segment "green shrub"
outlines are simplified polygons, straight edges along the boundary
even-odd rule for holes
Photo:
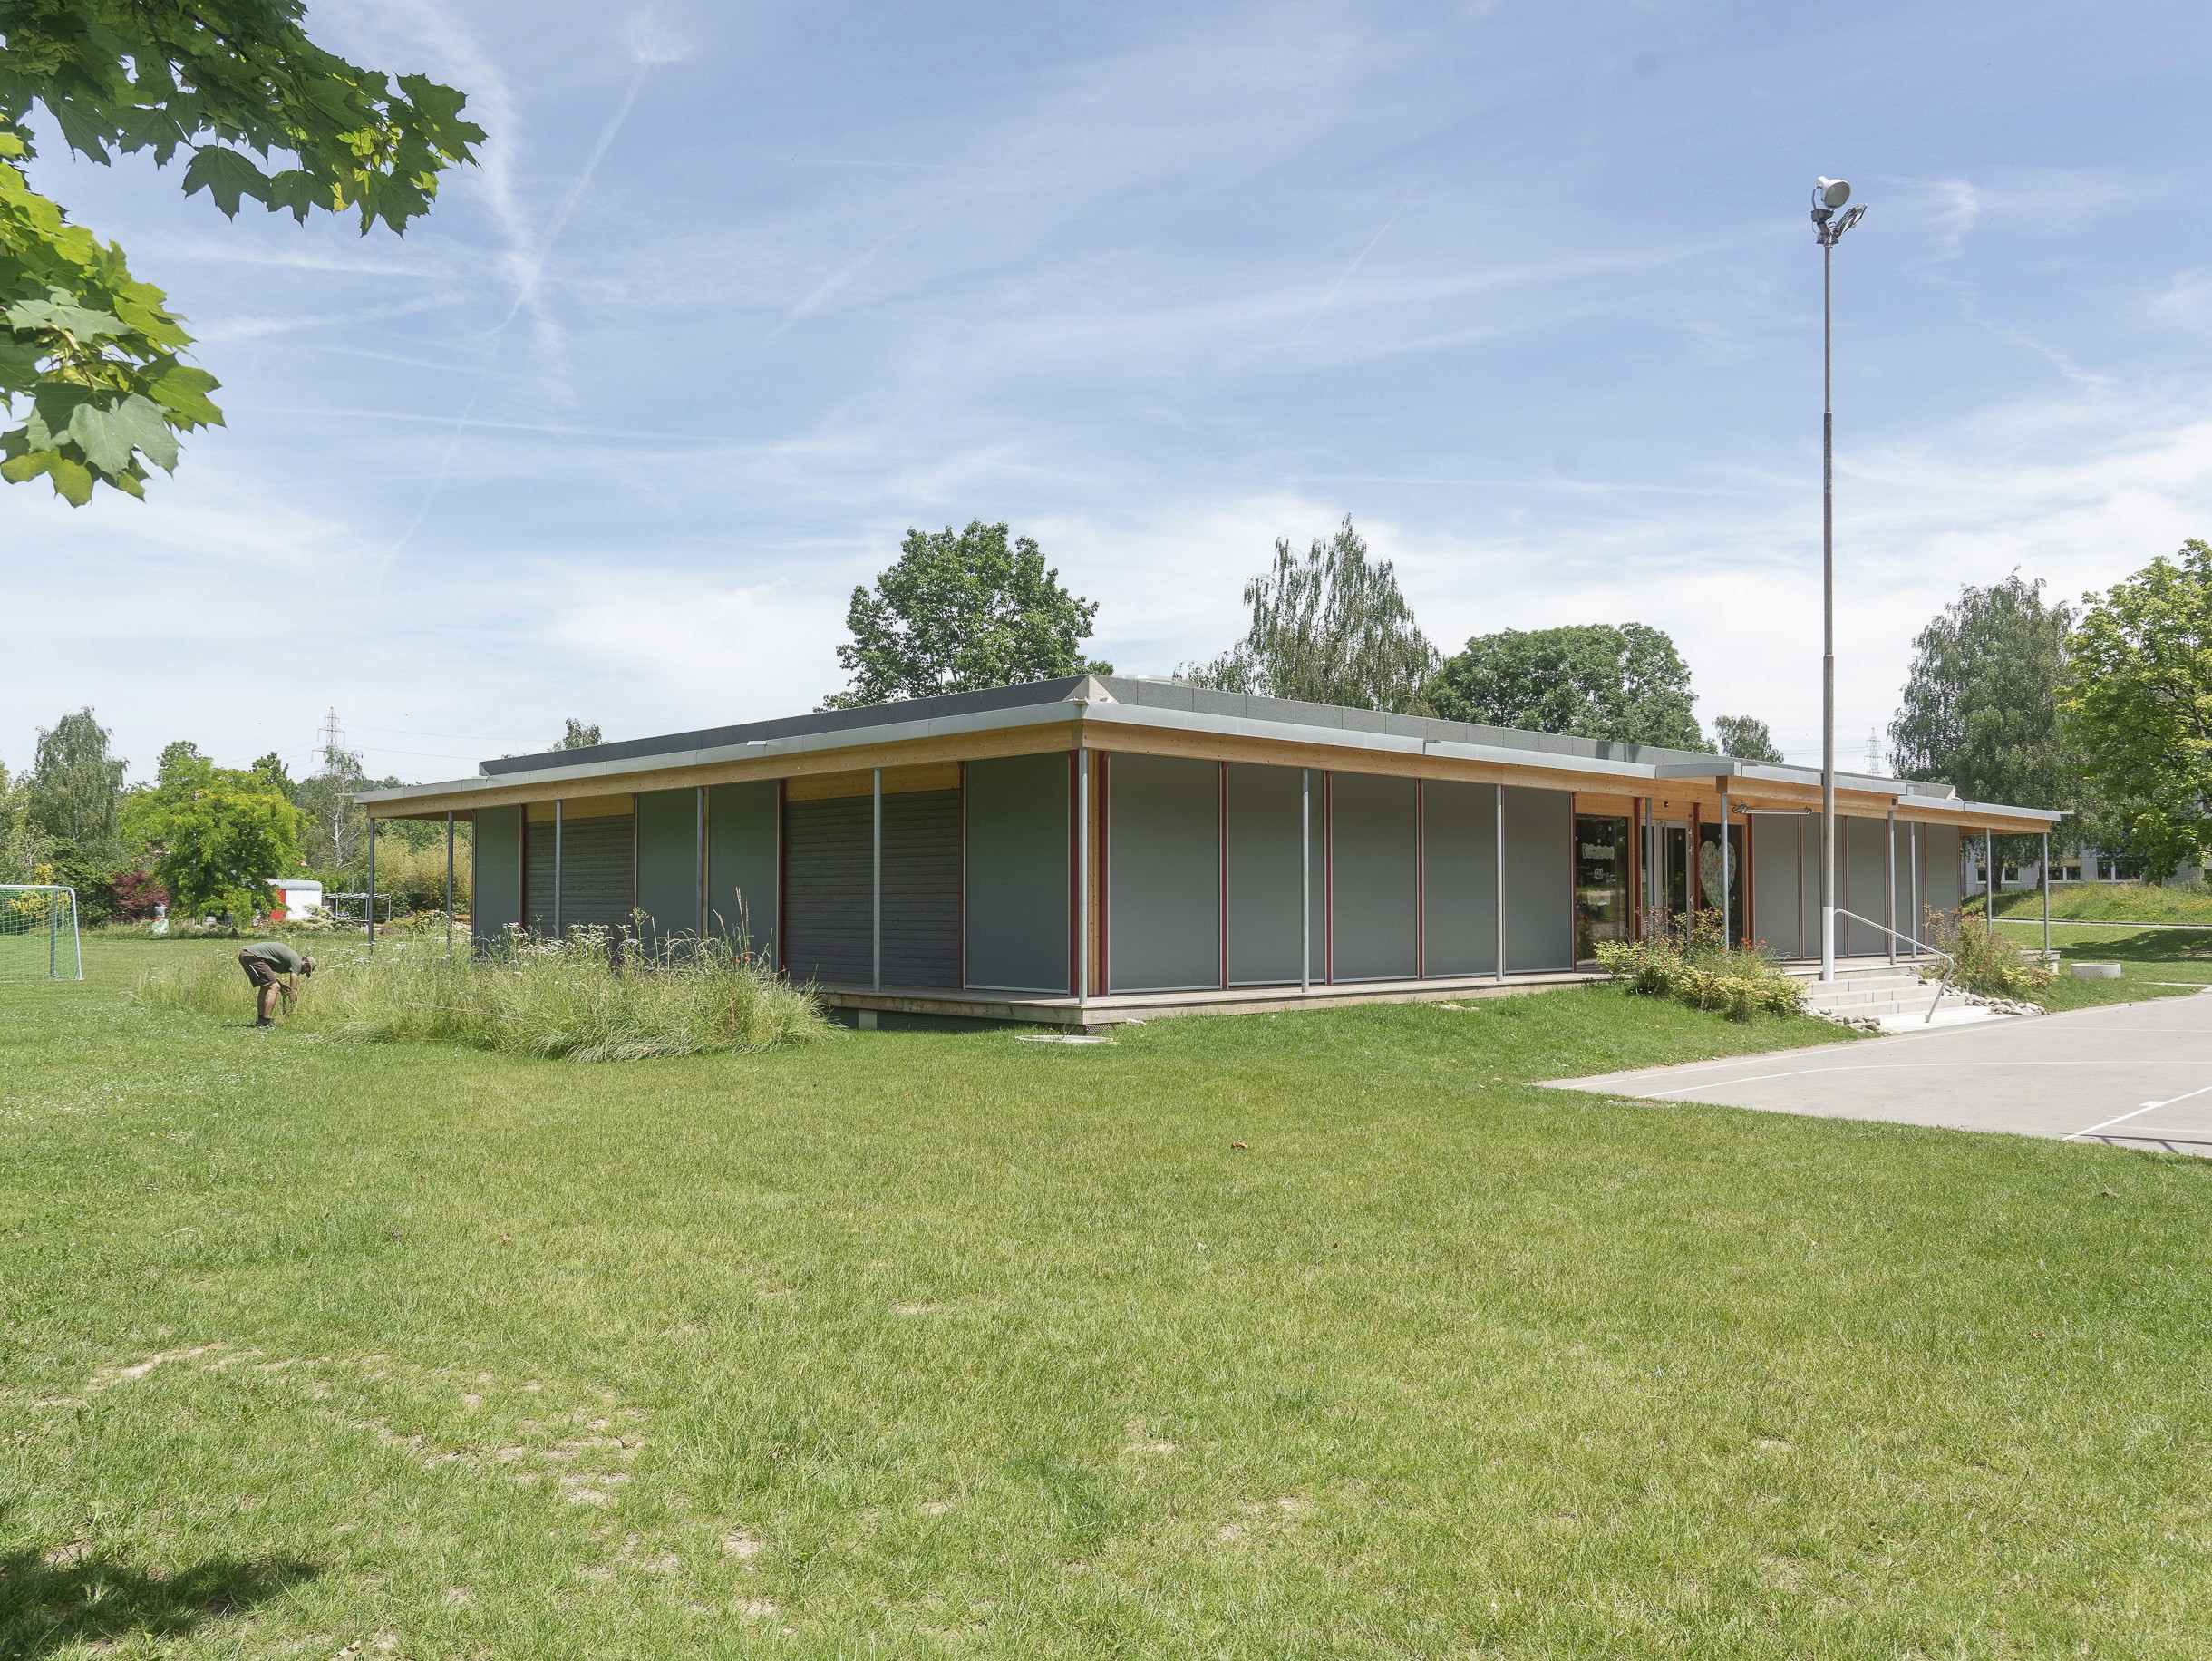
[[[578,928],[561,941],[536,941],[513,930],[490,953],[471,957],[465,939],[449,957],[440,930],[381,937],[374,955],[356,943],[317,953],[317,973],[304,981],[288,1021],[297,1028],[350,1041],[451,1043],[505,1053],[584,1061],[626,1060],[729,1050],[760,1050],[820,1036],[830,1030],[810,991],[787,983],[762,960],[719,940],[672,942],[667,949],[649,954],[619,931]],[[237,1020],[251,1010],[251,992],[229,953],[207,953],[182,966],[140,976],[135,996],[151,1006]]]
[[[2050,966],[2028,957],[2013,942],[1962,911],[1940,912],[1932,908],[1926,910],[1928,943],[1955,960],[1951,976],[1955,984],[1980,996],[2010,999],[2027,999],[2050,986],[2054,975]],[[1924,970],[1926,978],[1940,978],[1944,972],[1940,965]]]
[[[1665,938],[1632,943],[1604,943],[1596,947],[1598,965],[1630,994],[1673,998],[1693,1008],[1719,1012],[1733,1021],[1751,1021],[1761,1014],[1794,1015],[1802,1011],[1803,984],[1785,973],[1762,949],[1732,947],[1724,944],[1717,913],[1700,913],[1674,927]]]

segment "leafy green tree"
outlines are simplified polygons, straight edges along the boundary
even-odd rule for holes
[[[1392,561],[1373,562],[1348,514],[1331,541],[1315,539],[1302,560],[1286,539],[1277,539],[1272,567],[1247,581],[1242,597],[1252,612],[1246,637],[1224,655],[1204,665],[1185,665],[1177,676],[1193,685],[1288,699],[1401,713],[1426,713],[1423,686],[1437,666],[1439,654],[1420,630],[1399,588]]]
[[[1786,759],[1775,743],[1766,723],[1751,716],[1715,715],[1713,722],[1713,739],[1721,753],[1739,760],[1781,764]]]
[[[2070,751],[2128,831],[2130,850],[2144,858],[2153,877],[2164,878],[2183,863],[2212,863],[2212,545],[2192,538],[2172,559],[2163,556],[2099,598],[2091,595],[2071,638],[2056,695]]]
[[[1666,632],[1641,624],[1562,626],[1538,631],[1507,630],[1475,637],[1445,663],[1430,685],[1429,697],[1438,714],[1458,720],[1566,735],[1704,752],[1708,746],[1695,717],[1691,673]]]
[[[464,95],[424,78],[354,66],[315,45],[302,25],[306,0],[8,0],[0,8],[0,406],[21,423],[0,434],[0,478],[21,483],[43,475],[71,503],[83,505],[97,481],[141,497],[148,463],[173,471],[179,434],[219,421],[214,376],[181,361],[191,340],[160,289],[132,276],[121,248],[69,222],[60,204],[31,189],[24,169],[35,159],[27,122],[34,104],[43,105],[69,149],[104,165],[113,154],[148,151],[165,167],[181,148],[191,154],[181,181],[188,196],[205,190],[228,217],[247,198],[305,221],[310,210],[356,211],[364,235],[379,221],[398,232],[429,208],[441,171],[470,160],[484,131],[461,116]]]
[[[1989,588],[1962,587],[1959,597],[1916,636],[1914,661],[1889,733],[1893,764],[1904,778],[1948,782],[1966,799],[2064,810],[2074,815],[2058,832],[2062,844],[2091,838],[2104,826],[2060,718],[2059,695],[2069,656],[2074,617],[2070,607],[2044,601],[2040,582],[2029,583],[2015,573]],[[2026,857],[2031,839],[2011,839],[1999,850],[2006,858]]]
[[[34,867],[44,856],[45,840],[31,821],[29,779],[11,776],[5,763],[0,763],[0,882],[20,883],[31,881]]]
[[[557,751],[586,749],[598,745],[603,742],[601,727],[597,724],[587,724],[573,718],[567,718],[563,735],[551,748]]]
[[[189,743],[179,742],[165,747],[154,787],[131,795],[124,810],[125,830],[159,851],[153,873],[188,915],[219,914],[241,921],[271,904],[270,881],[301,867],[298,836],[305,817],[263,771],[218,768]]]
[[[31,821],[46,837],[71,841],[87,856],[104,857],[114,853],[127,763],[110,753],[111,735],[88,707],[61,717],[52,728],[39,730],[27,797]]]
[[[1111,664],[1085,660],[1080,645],[1091,635],[1097,603],[1071,595],[1029,537],[1010,539],[1008,526],[973,521],[961,531],[907,532],[897,562],[878,576],[873,591],[856,587],[849,607],[849,644],[838,646],[838,657],[851,677],[848,687],[825,700],[823,708],[856,708],[900,700],[1112,670]]]

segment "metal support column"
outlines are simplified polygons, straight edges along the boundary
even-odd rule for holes
[[[1984,891],[1986,932],[1993,940],[1996,935],[1996,919],[1995,909],[1999,880],[1994,852],[1994,828],[1984,828]]]
[[[1924,894],[1924,875],[1925,862],[1920,825],[1916,823],[1911,826],[1911,874],[1912,905],[1908,926],[1916,960],[1923,954],[1919,933],[1925,909]]]
[[[378,822],[373,815],[367,821],[368,841],[366,911],[368,952],[373,956],[375,937],[374,918],[375,891],[375,859]]]
[[[558,797],[555,801],[554,829],[553,917],[553,937],[558,942],[562,937],[563,841],[564,823],[563,801]]]
[[[1895,841],[1896,821],[1894,803],[1887,812],[1887,836],[1886,845],[1886,904],[1890,913],[1887,921],[1894,929],[1895,914],[1897,863]],[[1895,933],[1887,935],[1887,962],[1894,966],[1897,961],[1897,941]]]
[[[697,936],[703,944],[707,937],[709,919],[708,866],[705,786],[695,787],[695,839],[696,882],[699,898]]]
[[[2047,962],[2052,952],[2049,858],[2050,850],[2050,835],[2047,829],[2042,838],[2041,885],[2042,907],[2042,947]]]
[[[446,923],[446,951],[448,958],[451,957],[454,918],[454,858],[455,834],[453,811],[449,809],[446,814],[446,886],[445,903]]]
[[[1503,787],[1502,783],[1496,787],[1494,846],[1496,926],[1495,980],[1502,984],[1506,977],[1506,929],[1504,913],[1505,894]]]
[[[1724,949],[1732,949],[1735,944],[1732,925],[1732,851],[1730,840],[1731,818],[1725,775],[1718,782],[1720,821],[1720,861],[1722,902],[1722,944]]]
[[[872,769],[872,897],[871,905],[872,988],[880,993],[882,983],[881,947],[882,874],[882,769]]]
[[[1090,831],[1090,770],[1088,748],[1078,750],[1077,776],[1077,845],[1078,921],[1076,993],[1079,1007],[1087,1002],[1090,987],[1091,950],[1091,861]]]
[[[1302,951],[1301,994],[1311,996],[1311,876],[1310,770],[1301,769],[1301,946]]]

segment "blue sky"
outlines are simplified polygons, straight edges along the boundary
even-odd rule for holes
[[[309,15],[335,50],[465,87],[491,142],[405,239],[250,214],[232,224],[144,163],[73,163],[50,134],[34,178],[129,253],[191,319],[229,415],[141,505],[112,495],[75,513],[25,487],[1,490],[0,761],[26,763],[35,725],[89,702],[141,771],[180,735],[236,763],[274,748],[304,766],[332,705],[374,771],[435,779],[552,739],[570,714],[623,736],[809,708],[834,686],[846,595],[889,560],[906,527],[1005,519],[1101,606],[1096,649],[1127,673],[1167,673],[1240,631],[1239,588],[1283,534],[1302,544],[1351,512],[1442,646],[1494,628],[1636,618],[1671,630],[1693,666],[1702,712],[1762,715],[1795,760],[1819,754],[1819,263],[1804,209],[1815,173],[1849,176],[1871,211],[1838,253],[1839,725],[1849,760],[1892,712],[1915,631],[1959,586],[2021,571],[2077,597],[2212,529],[2212,266],[2201,91],[2212,64],[2212,12],[2198,5],[836,5],[358,0]]]

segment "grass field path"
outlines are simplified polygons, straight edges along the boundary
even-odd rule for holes
[[[864,1034],[771,1054],[591,1066],[252,1032],[236,1027],[131,1006],[130,976],[178,947],[91,942],[85,986],[0,987],[0,1656],[1038,1656],[2201,1655],[2212,1618],[2209,1163],[2083,1147],[1577,1097],[1534,1081],[1834,1038],[1803,1021],[1743,1027],[1601,987],[1479,1004],[1150,1024],[1082,1049],[979,1034]]]

